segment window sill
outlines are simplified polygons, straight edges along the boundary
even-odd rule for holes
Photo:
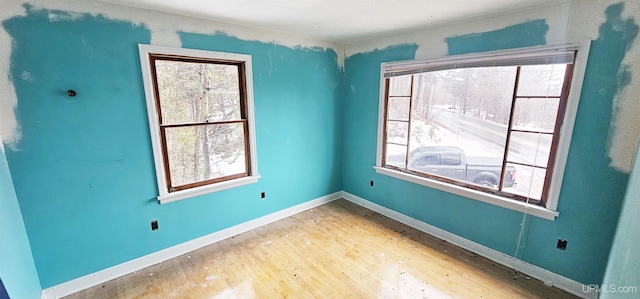
[[[157,199],[160,204],[164,204],[198,196],[237,187],[254,183],[256,183],[260,177],[259,175],[253,175],[255,176],[250,176],[232,180],[199,187],[163,194],[158,196]]]
[[[462,196],[512,210],[524,213],[549,220],[554,220],[559,214],[559,212],[521,202],[516,201],[498,196],[477,191],[418,176],[377,166],[373,166],[377,173],[389,176],[421,185]]]

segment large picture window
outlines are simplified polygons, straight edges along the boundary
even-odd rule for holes
[[[250,56],[244,55],[140,45],[140,49],[148,108],[160,193],[159,198],[161,202],[171,201],[203,193],[224,189],[256,180],[252,111],[251,72],[251,63]]]
[[[557,165],[559,159],[566,159],[566,152],[559,156],[562,138],[570,138],[563,127],[572,127],[574,108],[567,119],[567,109],[578,47],[563,47],[456,57],[432,61],[405,62],[383,64],[381,88],[381,127],[378,168],[389,175],[389,170],[453,186],[465,195],[485,194],[490,197],[513,201],[547,209],[555,209],[558,190],[551,190],[559,185],[556,179],[561,179],[562,171]]]

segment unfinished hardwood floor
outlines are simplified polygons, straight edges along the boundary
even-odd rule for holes
[[[205,247],[179,257],[71,295],[66,298],[320,298],[575,298],[570,294],[544,284],[484,258],[344,200],[338,200]]]

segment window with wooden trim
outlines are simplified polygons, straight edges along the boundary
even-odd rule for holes
[[[429,61],[415,61],[383,64],[381,87],[381,130],[379,137],[378,170],[383,173],[400,172],[410,176],[455,186],[457,194],[466,189],[474,196],[479,193],[555,210],[558,190],[549,191],[559,187],[557,180],[561,179],[568,143],[562,143],[566,148],[560,148],[562,138],[570,138],[562,126],[567,127],[567,107],[578,47],[558,47],[451,57]],[[569,119],[571,128],[577,103],[573,103]],[[562,153],[560,158],[562,167],[557,167],[559,148]]]
[[[255,142],[252,116],[251,57],[246,55],[140,45],[140,50],[148,109],[159,187],[159,201],[171,201],[194,195],[190,190],[199,190],[196,195],[228,188],[246,182],[252,182],[256,180]]]

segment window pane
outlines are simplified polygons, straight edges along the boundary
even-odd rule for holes
[[[408,126],[408,122],[388,121],[387,126],[387,142],[400,144],[407,145]]]
[[[396,97],[394,98],[389,98],[388,107],[388,111],[389,115],[388,116],[389,120],[401,120],[408,121],[409,119],[410,97]]]
[[[213,179],[246,172],[244,123],[231,123],[200,126],[166,128],[167,149],[172,185],[177,186]]]
[[[440,161],[442,165],[448,165],[453,166],[462,165],[462,157],[459,155],[448,153],[444,154],[440,154]]]
[[[548,162],[549,156],[551,149],[552,135],[545,134],[518,132],[512,132],[509,150],[509,154],[508,159],[509,161],[522,163],[531,164],[542,167],[546,167]]]
[[[504,191],[539,201],[541,198],[543,188],[546,174],[546,169],[540,168],[536,168],[529,166],[525,166],[513,164],[506,164],[509,169],[515,169],[516,171],[515,175],[511,174],[508,170],[505,176]],[[511,186],[510,188],[507,182],[514,176],[517,184],[515,187]]]
[[[494,67],[492,68],[472,68],[437,71],[415,75],[410,142],[410,168],[419,171],[469,183],[478,184],[493,188],[498,186],[502,164],[515,77],[516,67]],[[421,160],[430,152],[439,155],[438,165],[424,165]]]
[[[560,96],[564,80],[566,65],[562,64],[552,64],[548,65],[534,65],[522,66],[521,69],[518,91],[518,96]]]
[[[427,166],[440,165],[440,161],[437,153],[430,152],[416,157],[412,160],[412,162],[411,166],[414,167],[420,167]]]
[[[390,87],[389,96],[410,96],[411,94],[411,75],[409,75],[405,76],[393,77],[390,82]]]
[[[466,165],[462,165],[463,153],[459,148],[453,147],[429,146],[424,146],[418,148],[411,152],[411,156],[409,164],[409,169],[418,171],[429,174],[460,181],[464,181],[464,179]]]
[[[387,151],[386,158],[394,157],[400,161],[406,157],[406,173],[420,175],[474,190],[469,196],[476,198],[477,190],[515,200],[531,199],[530,203],[537,205],[546,202],[547,198],[541,198],[544,186],[550,186],[551,170],[547,170],[550,157],[554,157],[557,150],[552,144],[558,137],[556,129],[562,123],[556,123],[558,117],[564,114],[568,86],[562,86],[569,80],[573,67],[571,58],[577,52],[567,51],[557,55],[549,55],[546,51],[532,56],[529,52],[508,53],[504,56],[463,58],[461,60],[404,62],[385,66],[386,99],[384,133],[385,149],[391,148],[390,144],[397,144],[398,152],[395,157]],[[552,190],[549,194],[555,195],[557,190]],[[404,126],[403,122],[408,122],[408,129]],[[554,146],[564,146],[562,142]]]
[[[517,98],[514,114],[513,128],[517,129],[533,131],[550,132],[554,131],[560,99],[556,98]]]
[[[238,66],[207,63],[198,63],[179,61],[155,60],[157,83],[162,115],[162,124],[193,123],[211,121],[236,120],[241,119],[239,79],[239,73]]]
[[[406,156],[406,146],[400,145],[390,144],[386,144],[386,155],[385,159],[386,161],[386,165],[391,165],[403,168],[405,168]]]

